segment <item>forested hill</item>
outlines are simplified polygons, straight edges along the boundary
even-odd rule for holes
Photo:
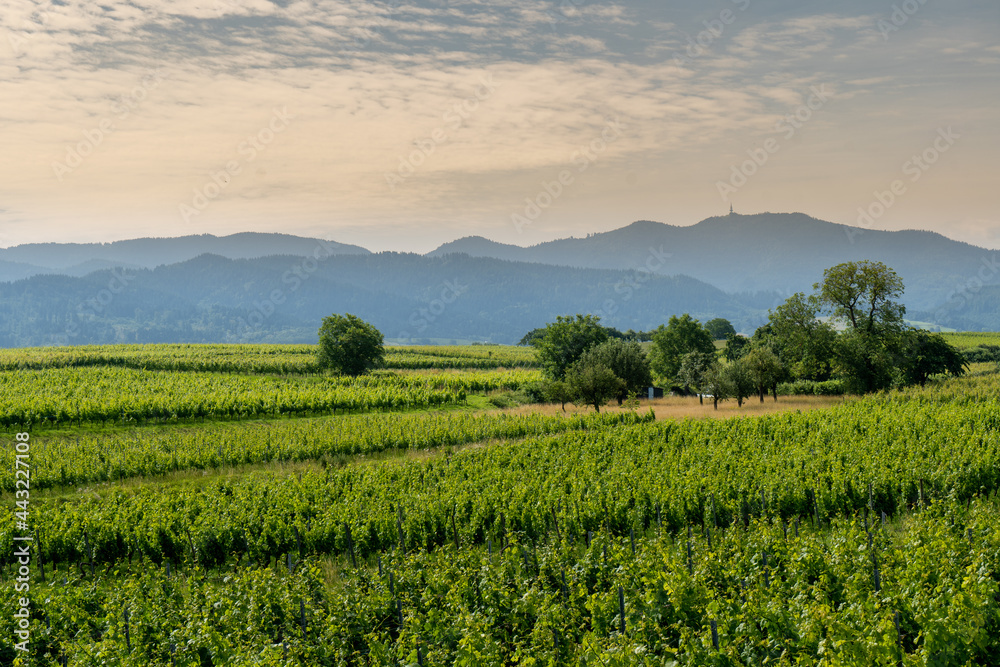
[[[234,259],[284,255],[309,256],[318,250],[327,255],[356,254],[369,254],[369,250],[356,246],[286,234],[246,232],[219,237],[209,234],[164,238],[143,238],[104,243],[46,243],[26,244],[0,249],[0,282],[20,279],[43,273],[81,276],[93,271],[118,266],[148,268],[185,261],[207,253]]]
[[[670,255],[662,267],[665,273],[688,275],[728,292],[778,291],[785,294],[811,290],[826,268],[846,261],[875,260],[890,266],[903,278],[906,287],[905,302],[909,310],[930,310],[942,305],[995,256],[992,251],[952,240],[936,233],[920,231],[882,231],[874,224],[861,229],[823,221],[800,213],[729,215],[709,218],[691,226],[674,226],[644,220],[619,229],[582,238],[562,239],[527,247],[495,243],[480,237],[468,237],[444,245],[429,254],[439,256],[458,251],[470,255],[575,267],[626,269],[642,267],[654,252]],[[994,280],[1000,282],[1000,277],[993,268]]]
[[[389,339],[449,339],[514,343],[532,329],[567,313],[600,312],[606,325],[645,330],[667,321],[670,315],[687,312],[701,318],[726,317],[748,332],[765,320],[767,308],[777,304],[778,295],[758,295],[757,300],[732,296],[695,279],[605,270],[569,268],[456,255],[438,258],[409,254],[338,255],[315,263],[291,255],[235,260],[211,254],[154,269],[102,270],[81,277],[42,275],[0,286],[0,346],[15,346],[78,343],[145,342],[229,342],[246,341],[315,342],[319,323],[326,314],[349,312],[374,323]]]

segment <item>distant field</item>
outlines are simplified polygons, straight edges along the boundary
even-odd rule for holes
[[[941,334],[949,343],[960,349],[965,349],[977,347],[984,345],[996,345],[1000,346],[1000,332],[954,332]]]
[[[317,372],[316,345],[188,344],[157,344],[24,348],[0,349],[0,370],[36,369],[65,367],[114,366],[151,370],[200,371],[221,372],[289,374],[308,374]],[[416,369],[468,369],[533,368],[538,366],[534,349],[525,347],[485,345],[462,346],[387,346],[386,368],[399,370]]]

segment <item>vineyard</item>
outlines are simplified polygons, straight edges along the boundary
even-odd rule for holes
[[[144,423],[152,421],[218,418],[232,419],[267,416],[410,409],[455,404],[466,400],[467,393],[516,388],[541,377],[537,370],[491,371],[421,375],[381,374],[357,378],[316,376],[288,377],[191,372],[153,371],[111,367],[63,367],[40,370],[0,371],[0,423],[3,427],[83,423],[87,422]]]
[[[376,375],[356,380],[66,365],[0,373],[0,415],[32,419],[30,423],[63,424],[62,430],[31,435],[32,538],[31,665],[99,665],[965,665],[996,664],[1000,636],[1000,376],[987,374],[846,401],[829,409],[722,420],[657,421],[645,408],[579,416],[461,412],[393,412],[392,396],[443,396],[515,388],[540,377],[533,369]],[[13,510],[0,515],[0,568],[11,573],[18,532]],[[0,636],[14,637],[16,593],[4,584]],[[75,427],[84,405],[116,422],[102,431]],[[366,395],[351,408],[330,408],[338,391]],[[164,410],[187,423],[141,426]],[[7,506],[14,507],[13,476],[1,484]],[[0,664],[14,664],[15,651],[0,643]],[[15,468],[13,447],[6,447],[0,465]]]
[[[319,372],[316,357],[317,348],[313,345],[177,344],[119,345],[6,349],[0,350],[0,371],[73,367],[108,366],[148,370],[222,372],[262,374],[313,374]],[[487,346],[391,346],[387,348],[385,368],[392,370],[432,369],[468,369],[535,368],[537,364],[533,347]]]

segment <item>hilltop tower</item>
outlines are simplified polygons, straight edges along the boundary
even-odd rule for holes
[[[731,216],[735,215],[734,212],[732,203],[731,202],[729,214]]]

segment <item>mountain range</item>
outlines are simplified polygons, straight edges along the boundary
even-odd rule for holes
[[[702,320],[723,316],[747,334],[766,321],[767,312],[797,290],[809,292],[827,268],[842,261],[868,259],[885,262],[903,277],[908,318],[930,325],[971,330],[995,330],[1000,327],[1000,269],[994,252],[923,231],[885,231],[843,226],[797,213],[714,216],[686,228],[643,220],[613,231],[522,247],[471,236],[448,243],[425,255],[369,251],[358,246],[282,234],[245,233],[222,237],[209,235],[139,239],[102,244],[32,244],[0,249],[0,346],[128,342],[314,342],[321,317],[334,312],[351,312],[376,324],[391,341],[466,340],[510,343],[561,314],[592,312],[619,329],[650,330],[673,315],[688,312]]]

